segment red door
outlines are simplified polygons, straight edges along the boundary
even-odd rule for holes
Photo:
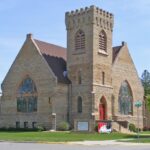
[[[105,105],[103,104],[99,104],[99,119],[101,120],[105,120]]]

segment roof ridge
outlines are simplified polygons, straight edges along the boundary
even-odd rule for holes
[[[66,49],[65,47],[58,45],[47,42],[41,40],[35,39],[34,38],[35,42],[38,41],[36,42],[41,42],[41,43],[50,45],[55,46]]]

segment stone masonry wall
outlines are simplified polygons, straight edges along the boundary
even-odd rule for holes
[[[114,105],[113,103],[114,109],[114,116],[117,116],[117,120],[128,120],[128,121],[137,125],[137,109],[134,105],[136,100],[141,100],[143,103],[143,97],[144,93],[142,85],[139,78],[133,62],[129,53],[126,42],[124,43],[113,65],[112,72],[112,81],[113,89]],[[128,82],[132,92],[133,98],[133,115],[128,115],[122,116],[124,115],[119,114],[119,109],[118,111],[119,106],[118,101],[119,92],[121,84],[123,81],[127,81]],[[139,114],[140,122],[140,127],[143,127],[143,121],[142,106],[139,111],[140,111],[140,116]]]

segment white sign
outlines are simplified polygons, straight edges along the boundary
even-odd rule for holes
[[[89,125],[88,122],[78,122],[77,125],[77,130],[80,131],[88,131],[89,130],[89,126],[88,128]]]

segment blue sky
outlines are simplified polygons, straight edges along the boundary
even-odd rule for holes
[[[115,20],[113,35],[113,46],[120,45],[122,41],[127,41],[129,49],[134,62],[140,77],[144,69],[148,69],[150,72],[150,59],[149,61],[150,53],[150,0],[53,0],[0,0],[0,63],[0,84],[3,80],[10,67],[21,47],[26,37],[26,34],[31,32],[34,36],[34,38],[60,45],[66,47],[66,33],[64,20],[65,12],[92,5],[95,5],[110,12],[114,14]]]

